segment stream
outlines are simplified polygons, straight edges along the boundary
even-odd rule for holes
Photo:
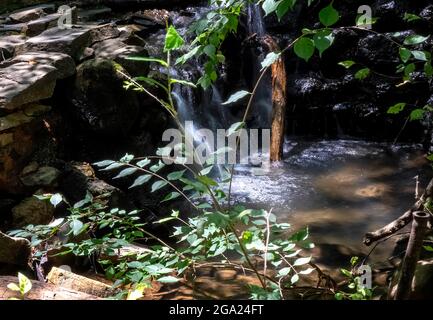
[[[423,156],[421,146],[405,144],[390,145],[386,143],[370,142],[359,140],[308,140],[297,138],[286,141],[284,162],[270,168],[266,175],[258,176],[252,175],[252,168],[247,166],[237,166],[233,184],[233,194],[236,202],[246,204],[250,207],[272,210],[282,222],[290,223],[295,230],[306,226],[310,228],[311,239],[319,246],[333,246],[346,255],[355,254],[367,255],[370,249],[362,244],[362,240],[365,233],[381,227],[398,217],[414,203],[416,181],[414,177],[419,176],[420,188],[424,187],[433,172]],[[371,255],[369,262],[373,264],[383,264],[392,254],[395,241],[387,241],[376,248]],[[328,265],[333,265],[333,261],[326,261]]]

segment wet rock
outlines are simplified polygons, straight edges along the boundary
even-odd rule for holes
[[[373,65],[382,69],[394,66],[395,64],[399,63],[398,56],[394,53],[398,52],[398,46],[394,43],[387,39],[385,36],[376,34],[370,34],[360,40],[357,46],[358,48],[358,59],[365,63],[369,63],[369,65]]]
[[[433,5],[429,5],[421,11],[420,16],[422,18],[426,21],[430,23],[433,23]]]
[[[143,47],[147,44],[146,43],[143,38],[142,38],[136,34],[136,32],[140,32],[143,28],[137,25],[128,25],[120,28],[119,27],[120,33],[119,39],[124,43],[128,45]]]
[[[54,186],[61,173],[56,168],[50,167],[39,167],[35,172],[31,172],[26,174],[22,174],[20,178],[23,184],[28,187],[49,187]]]
[[[30,65],[38,64],[51,66],[57,69],[56,79],[63,79],[71,76],[75,74],[76,69],[74,60],[68,55],[57,52],[27,52],[15,57],[15,58],[0,65],[0,67],[5,66],[10,66],[16,63],[26,63]]]
[[[31,250],[29,241],[25,239],[21,238],[16,238],[10,237],[0,231],[0,263],[12,264],[17,265],[25,266],[28,262],[30,257]]]
[[[32,224],[35,225],[39,225],[48,224],[52,220],[54,213],[54,207],[48,201],[40,200],[35,197],[30,197],[23,200],[19,205],[15,206],[12,210],[12,222],[14,227],[18,228]]]
[[[35,37],[29,39],[22,50],[26,52],[33,51],[58,52],[67,54],[76,60],[78,60],[82,54],[83,50],[88,46],[90,39],[90,28],[82,28],[60,29],[56,27],[47,30]]]
[[[131,23],[139,25],[145,28],[147,32],[155,31],[161,29],[165,29],[166,21],[168,21],[170,17],[169,11],[165,10],[161,10],[156,9],[152,10],[146,10],[137,12],[133,14],[130,19]]]
[[[117,71],[121,67],[111,60],[101,59],[93,59],[83,63],[78,67],[74,90],[71,101],[74,107],[74,112],[80,121],[90,130],[96,133],[108,136],[115,136],[127,133],[135,122],[139,109],[139,100],[135,93],[130,91],[124,90],[123,83],[126,78]]]
[[[128,45],[124,43],[118,39],[110,39],[97,44],[92,47],[95,49],[95,54],[97,58],[108,59],[113,60],[118,63],[123,67],[133,76],[140,76],[147,75],[149,64],[145,62],[136,61],[128,60],[128,57],[133,56],[148,56],[147,51],[143,47],[137,46]]]

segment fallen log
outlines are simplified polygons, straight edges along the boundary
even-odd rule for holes
[[[272,79],[272,103],[273,109],[272,116],[271,135],[270,158],[271,161],[281,161],[283,157],[283,149],[285,125],[286,102],[287,92],[286,93],[287,85],[286,81],[287,81],[285,65],[281,56],[271,67]],[[271,36],[266,36],[263,40],[270,52],[279,52],[280,50],[279,46]]]
[[[413,213],[417,211],[424,211],[424,206],[428,199],[432,197],[433,193],[433,179],[431,179],[427,187],[421,196],[412,207],[401,216],[387,225],[375,231],[371,232],[365,234],[363,241],[365,245],[369,246],[373,243],[377,241],[392,235],[403,228],[411,222],[413,218]]]
[[[26,300],[97,300],[102,299],[96,296],[74,290],[60,287],[50,284],[38,281],[32,281],[32,288],[28,294],[25,297]],[[11,283],[17,283],[17,278],[9,276],[2,276],[0,279],[0,300],[7,300],[13,298],[20,298],[18,293],[7,288],[7,285]]]
[[[84,293],[102,298],[105,298],[113,296],[118,292],[110,286],[104,283],[88,278],[60,268],[53,267],[47,277],[48,283],[52,284],[56,286]]]

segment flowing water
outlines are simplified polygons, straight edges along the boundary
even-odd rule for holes
[[[312,240],[317,244],[325,246],[335,246],[349,254],[367,254],[369,249],[362,244],[363,234],[383,226],[399,216],[414,203],[416,181],[413,177],[418,176],[425,186],[433,172],[424,158],[420,147],[412,145],[400,145],[392,146],[388,144],[353,140],[326,140],[310,141],[297,138],[286,143],[285,148],[285,160],[271,169],[265,176],[253,176],[251,166],[237,166],[233,184],[233,194],[236,201],[257,208],[272,209],[282,222],[288,222],[296,229],[309,225]],[[378,263],[385,262],[392,253],[393,241],[388,241],[375,249],[369,262]]]

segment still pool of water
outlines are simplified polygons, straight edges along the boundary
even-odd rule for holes
[[[252,174],[253,168],[246,166],[237,166],[233,184],[233,195],[237,202],[256,208],[272,209],[282,222],[288,222],[296,229],[309,225],[312,240],[321,248],[327,248],[332,251],[343,251],[349,256],[353,254],[367,254],[370,248],[364,246],[362,240],[365,233],[376,229],[390,222],[399,216],[414,203],[416,183],[415,176],[419,177],[421,187],[425,186],[431,177],[433,172],[420,147],[416,145],[394,145],[353,140],[319,141],[296,140],[286,142],[284,161],[270,168],[265,175],[257,176]],[[371,256],[370,264],[382,264],[391,256],[395,241],[391,239],[377,247]]]

